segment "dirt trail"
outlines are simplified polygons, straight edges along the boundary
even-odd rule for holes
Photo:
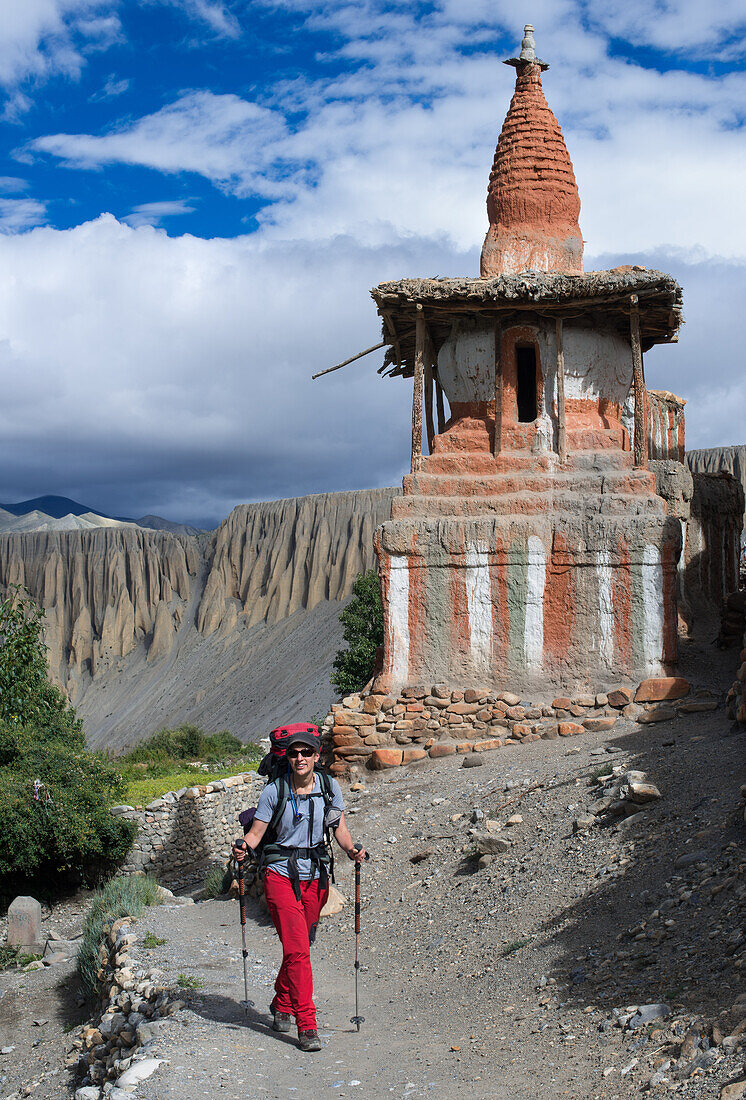
[[[536,1096],[611,1100],[638,1094],[663,1060],[658,1052],[678,1048],[694,1021],[730,1008],[742,990],[739,956],[732,951],[742,913],[728,891],[741,881],[728,865],[745,836],[738,785],[746,779],[742,736],[733,732],[721,709],[643,728],[626,721],[609,734],[516,747],[486,756],[483,768],[463,769],[458,758],[388,775],[363,794],[350,796],[351,826],[377,856],[364,870],[362,1013],[366,1020],[359,1036],[348,1021],[354,1013],[352,907],[322,923],[314,964],[323,1052],[302,1056],[292,1040],[269,1031],[267,1007],[280,948],[270,925],[252,921],[248,930],[252,1010],[246,1018],[239,1004],[243,996],[236,902],[213,901],[177,910],[151,910],[142,925],[169,942],[148,954],[175,984],[182,974],[203,984],[184,996],[188,1007],[163,1024],[154,1051],[167,1060],[139,1093],[148,1100],[196,1100],[212,1093],[237,1100],[248,1093],[279,1098],[310,1091],[319,1096],[422,1097],[527,1100]],[[573,835],[572,822],[596,796],[587,778],[609,761],[646,769],[665,797],[631,830],[594,827],[588,834]],[[676,1065],[661,1090],[688,1097],[718,1097],[721,1084],[740,1069],[743,1056],[712,1050],[704,1067],[678,1081]],[[483,871],[467,858],[469,819],[474,809],[499,820],[511,848]],[[671,1007],[671,1018],[635,1032],[615,1027],[613,1009],[664,1001]],[[340,867],[340,889],[352,896],[352,868]],[[521,800],[496,813],[496,808],[528,787]],[[428,847],[431,856],[413,865],[411,856]],[[696,851],[698,858],[677,869],[675,861]],[[723,882],[715,900],[707,902],[710,886]],[[523,821],[509,828],[506,819],[518,811]]]

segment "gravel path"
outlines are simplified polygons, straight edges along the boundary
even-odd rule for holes
[[[477,1100],[533,1100],[540,1081],[542,1097],[617,1098],[635,1095],[668,1058],[674,1062],[661,1090],[688,1097],[718,1097],[721,1084],[740,1072],[743,1057],[701,1041],[693,1070],[683,1041],[695,1026],[733,1008],[744,987],[740,970],[746,890],[740,864],[745,829],[739,787],[746,779],[742,736],[733,732],[721,709],[642,728],[628,722],[608,733],[518,747],[484,756],[484,766],[466,770],[458,757],[390,774],[349,799],[352,832],[365,840],[376,859],[363,868],[364,887],[361,1010],[366,1020],[359,1035],[348,1022],[354,1011],[352,906],[323,922],[313,955],[323,1052],[302,1056],[290,1038],[271,1033],[267,1009],[280,950],[273,929],[261,918],[248,926],[251,1012],[244,1017],[237,902],[213,901],[178,909],[152,909],[140,924],[168,943],[147,953],[176,984],[181,974],[202,984],[184,995],[187,1007],[162,1024],[154,1053],[168,1060],[137,1094],[148,1100],[197,1100],[211,1094],[237,1100],[248,1093],[281,1098],[312,1090],[318,1096],[468,1097]],[[588,777],[608,762],[645,769],[664,795],[631,829],[595,826],[586,834],[573,835],[572,823],[598,795]],[[510,849],[481,871],[469,857],[473,811],[499,822]],[[616,1027],[614,1009],[661,1002],[669,1006],[671,1017],[635,1031]],[[341,866],[338,885],[351,898],[352,867]],[[723,1018],[724,1035],[734,1027],[733,1016]],[[416,864],[410,858],[427,850],[431,853]],[[523,821],[507,825],[517,811]]]

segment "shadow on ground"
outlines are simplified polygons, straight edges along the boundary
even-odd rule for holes
[[[727,720],[722,709],[641,728],[608,742],[624,750],[631,767],[645,770],[664,796],[631,833],[619,838],[629,863],[596,868],[596,886],[541,929],[563,952],[554,974],[568,999],[609,1009],[629,1004],[664,1002],[683,1011],[710,1016],[730,1007],[743,988],[742,961],[746,964],[746,939],[743,932],[746,898],[745,827],[739,786],[746,781],[746,734]],[[592,844],[596,827],[578,844]]]

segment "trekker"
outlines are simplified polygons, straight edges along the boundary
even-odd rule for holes
[[[356,849],[344,817],[344,800],[336,779],[315,771],[320,756],[321,739],[316,727],[301,727],[286,747],[287,775],[267,784],[261,793],[251,827],[242,842],[236,842],[232,851],[239,862],[248,855],[254,859],[271,822],[272,832],[258,856],[260,869],[264,873],[265,894],[270,914],[283,947],[283,960],[275,982],[275,995],[270,1007],[273,1017],[273,1030],[285,1033],[291,1032],[293,1016],[297,1024],[299,1048],[303,1051],[321,1051],[321,1043],[318,1036],[310,953],[321,911],[328,897],[329,853],[324,843],[325,827],[334,833],[336,841],[352,861],[361,862],[366,858],[365,848]],[[284,798],[284,805],[278,820],[276,815]]]

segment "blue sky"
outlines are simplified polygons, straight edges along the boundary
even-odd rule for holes
[[[746,293],[746,229],[741,198],[746,188],[744,39],[746,4],[727,0],[714,13],[692,0],[654,4],[641,0],[536,0],[528,6],[488,0],[325,0],[2,0],[3,34],[0,44],[0,366],[5,382],[0,417],[0,501],[52,492],[73,496],[103,510],[213,523],[240,501],[398,482],[407,463],[409,402],[406,383],[379,380],[376,356],[314,384],[309,375],[376,341],[379,324],[367,290],[383,279],[414,275],[475,274],[486,223],[485,192],[494,146],[512,91],[513,73],[500,62],[516,52],[526,20],[536,25],[537,52],[552,64],[543,86],[565,134],[581,193],[587,269],[632,261],[669,270],[684,284],[686,324],[679,345],[654,350],[646,359],[649,383],[687,396],[687,433],[691,447],[743,442],[746,396],[738,321]]]

